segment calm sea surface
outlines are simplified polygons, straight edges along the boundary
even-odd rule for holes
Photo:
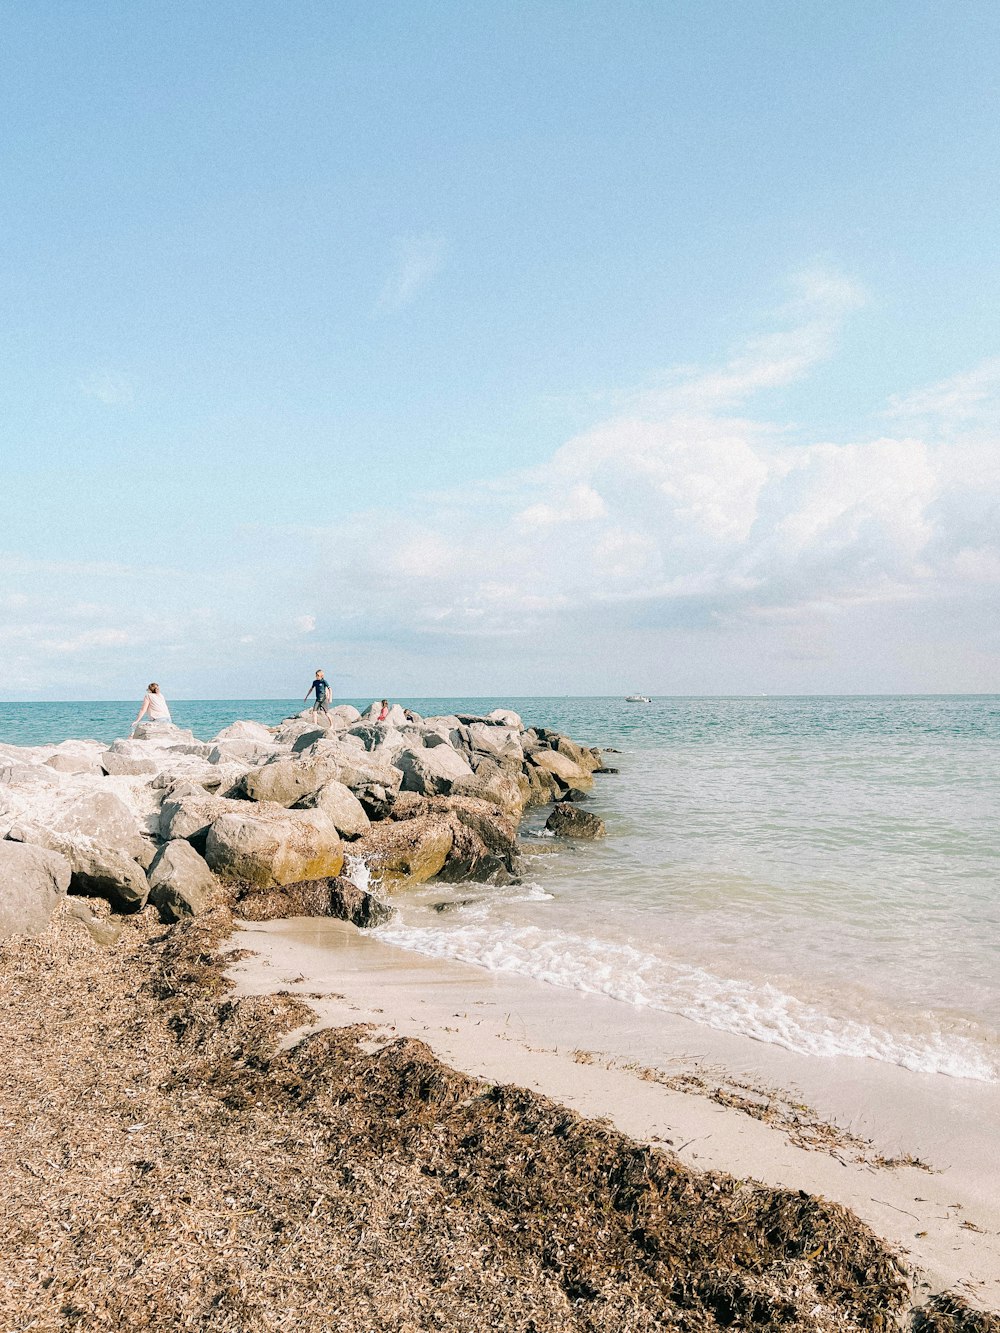
[[[541,817],[528,820],[526,883],[513,889],[428,885],[397,899],[401,915],[380,932],[387,943],[666,1011],[815,1056],[862,1055],[924,1071],[986,1081],[1000,1078],[1000,696],[951,697],[663,698],[644,706],[610,698],[401,700],[424,714],[514,707],[527,722],[553,726],[583,741],[621,750],[607,759],[621,774],[598,778],[590,807],[605,817],[610,835],[603,843],[574,845],[545,836]],[[126,734],[138,705],[132,703],[0,704],[0,741],[32,745],[88,735],[107,740]],[[303,706],[297,701],[172,701],[174,720],[205,739],[238,717],[273,722]]]

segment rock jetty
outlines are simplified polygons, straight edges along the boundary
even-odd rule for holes
[[[37,747],[0,746],[0,936],[41,934],[65,893],[106,900],[117,913],[135,913],[151,903],[166,923],[204,912],[221,895],[254,920],[279,915],[338,915],[364,926],[386,918],[385,895],[425,881],[510,883],[518,874],[518,827],[528,808],[553,805],[560,814],[550,824],[558,835],[591,837],[603,834],[601,821],[565,805],[591,791],[594,773],[604,769],[601,753],[548,728],[526,728],[518,714],[500,708],[484,716],[457,714],[423,718],[396,705],[381,724],[376,703],[364,714],[346,704],[318,717],[308,710],[273,727],[250,721],[236,721],[206,743],[170,723],[144,723],[110,746],[84,739]],[[375,896],[351,883],[351,866],[366,865]]]

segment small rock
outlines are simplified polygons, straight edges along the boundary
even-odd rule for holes
[[[558,836],[586,839],[598,839],[606,836],[606,828],[604,822],[597,816],[567,803],[561,803],[556,805],[546,822],[546,828]]]

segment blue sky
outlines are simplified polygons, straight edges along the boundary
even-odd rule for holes
[[[0,14],[0,462],[0,698],[124,697],[155,676],[173,696],[288,695],[321,663],[348,694],[922,691],[999,689],[1000,159],[996,138],[1000,10],[994,3],[696,3],[77,4],[35,2]]]

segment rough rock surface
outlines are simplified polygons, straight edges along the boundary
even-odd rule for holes
[[[352,852],[361,856],[369,868],[373,879],[391,891],[406,883],[414,884],[425,882],[435,877],[443,868],[454,843],[454,831],[450,820],[446,814],[426,814],[399,822],[386,820],[373,824],[369,832],[352,846]]]
[[[355,849],[366,860],[375,876],[400,881],[420,882],[436,876],[447,882],[475,881],[505,884],[516,879],[518,871],[517,823],[493,804],[470,797],[425,797],[403,792],[392,809],[392,824],[381,823],[373,826],[372,837],[355,844]],[[440,860],[438,868],[427,873],[430,865]],[[394,824],[405,831],[390,832]]]
[[[100,763],[104,772],[110,776],[136,776],[157,773],[157,764],[150,758],[133,756],[110,750],[101,755]]]
[[[239,785],[242,794],[252,801],[262,802],[266,801],[289,807],[318,791],[324,783],[336,777],[338,765],[334,758],[312,754],[293,758],[281,758],[246,773]]]
[[[104,898],[121,912],[139,911],[146,903],[149,892],[149,884],[144,871],[137,862],[114,850],[78,844],[67,846],[66,855],[72,870],[69,892],[83,896]]]
[[[164,840],[187,839],[198,851],[203,851],[211,824],[223,814],[244,809],[246,803],[212,795],[201,788],[188,783],[181,783],[168,791],[162,803],[159,821],[159,834]]]
[[[68,890],[71,873],[69,862],[59,854],[40,847],[3,840],[0,844],[0,940],[13,935],[32,936],[41,934],[47,927],[55,907]]]
[[[60,773],[80,775],[98,776],[104,771],[99,761],[91,755],[64,753],[57,753],[44,761],[45,765]]]
[[[531,756],[531,765],[548,772],[566,787],[570,787],[580,790],[589,790],[592,785],[591,773],[573,760],[555,750],[540,750]]]
[[[474,779],[473,769],[462,756],[446,746],[439,746],[431,749],[405,749],[396,757],[395,766],[401,770],[403,777],[402,785],[404,790],[430,796],[450,794],[456,783]]]
[[[206,859],[210,868],[223,878],[263,887],[294,883],[303,880],[339,875],[343,865],[343,848],[331,818],[320,810],[285,810],[279,806],[247,806],[247,814],[232,812],[221,815],[210,827],[206,843]]]
[[[53,771],[46,766],[37,766],[29,764],[8,761],[0,764],[0,787],[5,786],[15,787],[36,784],[53,786],[57,784],[58,779]]]
[[[222,729],[212,740],[217,743],[235,740],[257,742],[268,744],[273,743],[274,733],[272,729],[261,723],[248,720],[239,720]]]
[[[244,919],[258,921],[303,916],[331,917],[348,921],[362,929],[374,927],[385,923],[394,915],[394,908],[344,877],[331,877],[301,882],[266,890],[246,893],[238,899],[235,910]]]
[[[157,853],[147,873],[150,890],[150,900],[159,910],[164,921],[177,921],[188,915],[196,915],[205,910],[214,897],[217,882],[205,861],[185,839],[176,839],[163,845]]]
[[[269,737],[266,741],[252,738],[246,739],[237,738],[217,740],[206,756],[211,764],[238,763],[248,766],[261,764],[283,753],[280,747],[273,743],[273,738]]]
[[[148,849],[138,820],[132,809],[112,791],[93,790],[85,791],[72,790],[67,793],[66,799],[40,808],[34,818],[30,814],[18,821],[20,841],[52,846],[54,850],[63,850],[62,843],[91,846],[99,850],[111,849],[129,858],[142,858]]]
[[[347,838],[356,838],[367,832],[370,827],[370,820],[361,803],[348,787],[334,778],[325,783],[314,793],[302,801],[301,808],[315,808],[324,811],[331,819],[340,835]]]

